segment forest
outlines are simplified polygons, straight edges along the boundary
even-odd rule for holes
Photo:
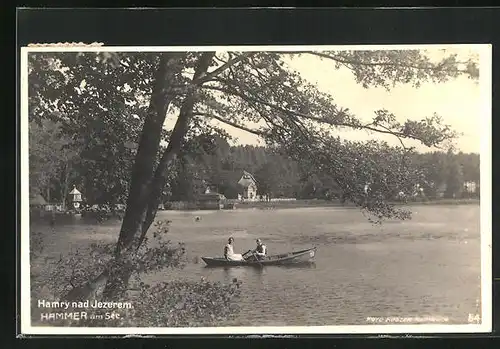
[[[242,189],[237,183],[243,172],[247,171],[253,174],[257,182],[257,191],[259,195],[266,195],[277,198],[316,199],[338,199],[342,197],[342,191],[332,177],[313,168],[308,167],[278,151],[261,146],[243,145],[231,146],[223,140],[219,140],[216,151],[211,154],[206,154],[197,161],[184,159],[179,162],[176,169],[176,175],[170,182],[164,199],[175,201],[191,201],[208,186],[213,190],[225,195],[229,199],[235,199]],[[471,181],[479,188],[480,177],[479,154],[471,153],[434,151],[426,153],[419,153],[415,152],[411,154],[411,161],[415,167],[421,169],[423,175],[418,186],[423,189],[422,193],[425,198],[434,199],[439,197],[450,198],[477,197],[480,191],[468,189],[464,184]]]
[[[173,165],[163,193],[163,201],[193,201],[208,187],[224,195],[229,199],[236,199],[242,189],[237,183],[244,170],[252,173],[257,181],[258,194],[277,198],[318,199],[334,199],[342,197],[342,193],[334,178],[329,175],[291,158],[279,149],[263,146],[243,145],[231,146],[228,141],[217,135],[203,134],[194,138],[186,144],[183,151]],[[31,146],[30,157],[31,195],[41,194],[47,201],[60,203],[68,200],[68,194],[72,186],[76,186],[83,193],[86,205],[124,203],[128,193],[128,173],[126,169],[132,165],[134,152],[123,145],[118,158],[113,155],[113,161],[120,160],[119,165],[114,164],[107,160],[105,152],[85,149],[79,149],[69,142],[69,138],[57,124],[50,121],[45,121],[40,125],[32,121],[30,128]],[[464,183],[473,182],[479,186],[480,177],[479,154],[456,152],[450,150],[422,153],[412,152],[409,156],[413,166],[420,169],[423,175],[419,184],[426,199],[433,199],[439,196],[447,198],[476,197],[480,192],[467,192]],[[97,143],[99,139],[92,139]]]

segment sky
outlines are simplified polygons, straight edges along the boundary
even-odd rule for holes
[[[468,153],[480,153],[481,123],[482,104],[485,100],[481,96],[481,88],[480,83],[463,76],[444,83],[424,83],[418,88],[407,85],[399,85],[388,91],[384,88],[371,88],[366,89],[356,82],[351,71],[346,68],[334,69],[331,62],[309,55],[305,55],[286,61],[291,68],[299,72],[303,78],[318,86],[321,91],[331,94],[336,102],[340,107],[347,108],[357,117],[362,120],[369,121],[373,118],[375,110],[385,109],[394,114],[400,123],[406,120],[420,120],[431,116],[435,113],[442,117],[444,124],[448,125],[460,135],[452,142],[456,150]],[[469,45],[450,45],[448,46],[428,49],[428,54],[431,58],[439,60],[451,54],[457,54],[459,60],[480,54],[478,46],[473,47]],[[363,130],[359,131],[352,131],[344,129],[334,130],[341,138],[357,141],[376,139],[387,141],[391,145],[400,145],[399,141],[394,136],[369,133]],[[215,122],[227,130],[234,138],[233,144],[264,145],[259,137],[248,132]],[[429,148],[416,141],[405,140],[406,145],[413,146],[420,152],[434,151],[436,148]],[[166,128],[172,128],[175,122],[175,118],[169,117],[166,123]]]
[[[372,88],[366,89],[356,83],[351,72],[346,68],[335,71],[330,62],[308,56],[293,64],[297,71],[301,72],[303,77],[318,85],[320,89],[331,94],[339,105],[350,109],[353,114],[368,121],[374,116],[373,111],[380,109],[386,109],[395,114],[399,122],[407,119],[418,120],[437,113],[443,117],[443,122],[449,125],[456,131],[464,134],[455,142],[456,148],[466,152],[480,152],[480,125],[478,121],[481,110],[480,88],[478,83],[471,80],[464,76],[450,82],[439,84],[427,83],[418,88],[407,85],[398,86],[389,91],[383,88]],[[352,131],[343,133],[346,138],[357,140],[369,139],[366,131]],[[384,139],[393,141],[395,145],[400,141],[388,135]],[[422,146],[419,150],[424,151],[426,147]],[[381,135],[377,135],[378,139],[382,139]]]
[[[419,88],[415,88],[410,85],[402,85],[395,87],[388,91],[383,88],[372,88],[366,89],[356,83],[352,74],[347,68],[335,70],[330,62],[309,55],[305,55],[289,61],[289,66],[301,73],[302,77],[315,84],[324,92],[331,94],[338,105],[348,109],[358,117],[367,121],[371,119],[375,110],[386,109],[395,114],[398,120],[402,122],[407,119],[419,120],[437,113],[443,118],[443,122],[451,126],[454,131],[463,134],[454,141],[455,148],[464,152],[480,153],[480,134],[481,92],[479,83],[464,76],[441,84],[428,83],[422,84]],[[258,137],[252,134],[225,125],[228,132],[237,139],[236,144],[260,144]],[[441,49],[432,50],[429,54],[436,59],[455,52],[460,56],[468,57],[472,52],[469,46],[461,46],[453,46],[445,50]],[[366,140],[375,138],[365,131],[338,131],[341,137],[352,140]],[[385,140],[392,144],[396,145],[400,143],[395,137],[376,135],[376,138]],[[409,145],[416,146],[419,151],[425,151],[434,150],[410,141]]]

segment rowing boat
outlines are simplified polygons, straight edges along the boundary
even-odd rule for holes
[[[223,257],[201,257],[207,266],[259,266],[282,265],[289,265],[313,262],[315,257],[317,248],[315,247],[309,249],[287,253],[268,256],[263,259],[257,259],[252,256],[246,260],[238,261],[228,260]]]

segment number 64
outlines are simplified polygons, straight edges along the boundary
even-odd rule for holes
[[[469,323],[473,322],[478,323],[480,322],[480,318],[479,314],[469,314],[468,317],[468,321]]]

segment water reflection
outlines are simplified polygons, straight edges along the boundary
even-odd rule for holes
[[[290,264],[279,265],[263,266],[259,265],[237,266],[224,266],[226,267],[217,266],[205,265],[204,269],[224,269],[224,271],[235,270],[251,270],[257,273],[261,273],[267,268],[272,268],[295,269],[316,269],[316,262],[309,262],[301,262]]]
[[[111,218],[101,223],[97,218],[93,217],[86,216],[81,214],[71,214],[69,213],[65,214],[59,213],[54,215],[46,214],[43,216],[38,216],[30,215],[30,222],[31,226],[39,228],[47,226],[54,227],[66,228],[69,226],[77,226],[96,227],[97,230],[99,227],[108,226],[120,226],[121,222],[120,218]]]
[[[230,282],[234,279],[242,280],[254,277],[256,277],[259,279],[264,275],[268,274],[269,271],[283,269],[287,270],[294,269],[316,269],[316,263],[312,262],[305,262],[301,263],[297,263],[288,265],[276,266],[229,266],[223,267],[209,266],[205,266],[204,270],[214,270],[214,271],[222,269],[224,282]]]
[[[242,267],[225,267],[223,268],[224,282],[229,283],[233,281],[233,279],[244,279],[244,277],[247,272],[248,268]]]
[[[277,266],[278,268],[291,269],[316,269],[316,263],[314,262],[301,262],[303,263],[298,263],[282,265],[283,266]]]
[[[222,278],[225,283],[233,282],[234,279],[241,280],[246,280],[254,278],[257,278],[257,280],[262,280],[261,278],[266,275],[273,270],[277,271],[282,270],[299,269],[316,269],[316,263],[312,262],[306,262],[302,263],[297,263],[288,265],[276,266],[228,266],[224,267],[210,266],[205,266],[204,269],[208,271],[208,270],[213,271],[222,270]]]

